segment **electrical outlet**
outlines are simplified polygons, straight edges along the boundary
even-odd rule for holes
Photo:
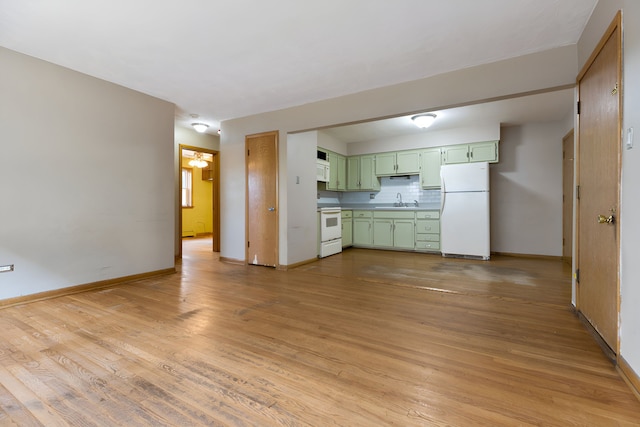
[[[0,273],[3,272],[9,272],[14,271],[14,265],[12,264],[10,265],[4,265],[0,266]]]

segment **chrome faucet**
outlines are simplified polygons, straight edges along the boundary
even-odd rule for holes
[[[397,203],[396,201],[395,206],[397,206],[402,207],[403,205],[401,193],[398,192],[397,195]]]
[[[419,204],[417,200],[414,200],[414,205],[415,207],[419,207]]]

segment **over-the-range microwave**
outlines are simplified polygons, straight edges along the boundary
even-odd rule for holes
[[[322,182],[329,182],[330,170],[328,161],[320,159],[317,159],[317,181]]]

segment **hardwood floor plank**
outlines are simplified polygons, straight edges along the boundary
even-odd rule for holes
[[[114,287],[0,309],[0,425],[168,425],[329,425],[352,426],[391,425],[415,426],[523,425],[572,426],[640,425],[640,404],[570,309],[570,270],[559,260],[494,257],[488,262],[453,259],[430,255],[355,249],[286,271],[223,263],[210,250],[210,240],[190,239],[177,274],[144,279]]]

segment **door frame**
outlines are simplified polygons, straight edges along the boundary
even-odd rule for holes
[[[562,219],[563,227],[562,233],[563,241],[563,249],[562,258],[565,263],[572,265],[573,255],[573,243],[575,239],[573,235],[574,219],[574,203],[573,203],[575,195],[575,176],[576,162],[575,158],[576,150],[576,142],[575,129],[572,128],[562,139],[563,157],[563,221]],[[571,182],[571,191],[565,195],[565,179],[567,179],[567,171],[565,167],[567,154],[565,148],[565,142],[570,139],[572,151],[570,154],[572,156],[571,165],[571,174],[570,178]],[[565,236],[568,230],[565,229],[565,224],[569,224],[571,228],[569,241],[566,241]],[[565,257],[565,248],[568,246],[569,257]],[[567,212],[565,203],[571,203]],[[566,216],[571,216],[567,220]]]
[[[249,248],[246,242],[250,239],[249,232],[249,162],[248,149],[247,145],[250,138],[256,138],[273,135],[275,139],[275,212],[276,216],[275,227],[276,244],[275,251],[275,269],[280,268],[279,257],[280,240],[279,231],[279,221],[280,217],[279,212],[279,152],[279,130],[260,132],[260,133],[245,135],[244,153],[245,157],[245,245],[245,265],[250,265],[250,259]]]
[[[179,144],[178,186],[178,199],[177,201],[179,209],[178,228],[178,237],[180,241],[178,257],[182,258],[182,208],[180,192],[182,187],[182,175],[181,171],[183,159],[183,149],[206,153],[213,156],[212,166],[214,175],[212,184],[212,230],[213,234],[212,243],[212,252],[220,252],[220,167],[219,151],[190,145]]]
[[[623,140],[622,134],[623,114],[623,103],[622,46],[622,14],[619,10],[606,30],[576,78],[577,96],[577,101],[580,102],[580,82],[589,69],[604,46],[617,28],[620,34],[616,40],[617,46],[617,77],[619,94],[618,99],[618,121],[617,126],[618,144],[617,175],[617,204],[618,210],[616,218],[616,275],[615,279],[617,306],[617,316],[619,320],[620,308],[620,225],[621,176],[622,152],[621,148]],[[574,255],[575,269],[575,299],[576,309],[580,316],[584,317],[580,311],[580,287],[578,274],[580,267],[579,241],[581,236],[580,225],[580,211],[579,188],[576,188],[576,201],[577,207],[574,220],[575,226],[575,251]],[[581,173],[580,164],[580,115],[577,113],[575,132],[575,156],[574,161],[576,182],[579,187]],[[620,353],[620,325],[618,319],[615,348],[610,349],[615,352],[615,359]],[[586,324],[594,335],[601,346],[608,346],[587,320]],[[607,353],[607,348],[602,348]]]

